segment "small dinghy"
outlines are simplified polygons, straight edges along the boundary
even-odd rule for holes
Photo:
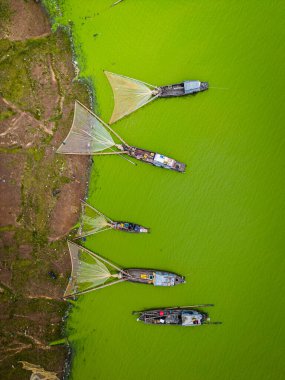
[[[206,304],[202,305],[188,306],[182,307],[168,308],[154,309],[142,311],[137,311],[132,313],[140,316],[136,320],[147,324],[164,325],[178,325],[186,327],[191,326],[196,326],[214,324],[221,324],[221,322],[210,322],[210,318],[209,318],[207,313],[198,310],[195,308],[214,306],[213,304]]]
[[[133,269],[123,269],[93,252],[83,247],[72,242],[68,241],[68,245],[72,266],[72,272],[66,290],[64,294],[64,298],[68,298],[87,293],[126,281],[158,286],[173,286],[184,283],[185,281],[184,277],[174,273],[170,272],[152,269],[143,269],[139,268]]]
[[[107,77],[112,88],[114,97],[114,109],[110,121],[111,124],[133,112],[157,98],[176,97],[191,95],[207,90],[209,86],[207,82],[201,82],[197,80],[189,80],[176,84],[158,87],[138,80],[121,75],[105,71]]]
[[[129,145],[114,131],[95,114],[79,102],[75,101],[75,106],[73,123],[69,133],[64,141],[58,149],[57,153],[65,154],[84,155],[119,155],[125,158],[125,157],[121,155],[126,155],[154,166],[160,167],[179,172],[185,172],[186,165],[173,159],[159,153],[134,147]],[[110,132],[120,140],[120,144],[116,143],[110,133]]]
[[[112,229],[132,233],[146,233],[150,232],[150,229],[134,223],[121,221],[114,221],[96,209],[85,202],[81,200],[81,206],[82,210],[80,219],[79,223],[79,227],[76,233],[75,238],[76,239],[82,238],[87,236],[106,231]]]

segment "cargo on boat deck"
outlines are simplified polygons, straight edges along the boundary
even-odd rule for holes
[[[200,312],[196,310],[186,309],[159,309],[157,310],[153,310],[142,312],[137,320],[143,322],[147,324],[175,325],[188,326],[198,326],[204,324],[208,319],[208,314]]]
[[[135,233],[147,233],[151,230],[150,229],[137,224],[132,223],[128,222],[113,222],[113,225],[112,225],[115,230],[119,230],[124,232]]]
[[[184,277],[174,273],[154,270],[148,269],[125,269],[124,272],[130,275],[129,281],[134,282],[149,284],[156,286],[174,286],[186,282]]]
[[[147,324],[174,325],[178,325],[186,327],[193,326],[198,326],[206,324],[221,324],[221,322],[210,322],[210,318],[208,317],[208,313],[200,311],[196,308],[214,306],[213,304],[206,304],[200,305],[169,308],[153,309],[141,311],[136,311],[132,313],[138,315],[137,321],[143,322]]]

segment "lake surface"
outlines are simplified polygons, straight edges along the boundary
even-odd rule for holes
[[[273,380],[284,379],[284,321],[284,239],[285,190],[284,43],[285,32],[284,23],[285,2],[279,1],[256,1],[126,0],[111,9],[112,0],[61,0],[63,16],[60,23],[72,21],[75,46],[82,77],[91,78],[96,94],[96,110],[106,122],[111,116],[113,104],[112,91],[102,70],[107,70],[158,85],[166,85],[188,79],[208,80],[212,89],[193,97],[157,100],[113,125],[114,129],[130,144],[163,153],[188,164],[184,175],[139,163],[135,166],[118,157],[95,157],[90,181],[89,202],[114,220],[127,220],[151,227],[151,235],[135,236],[114,231],[105,232],[88,239],[86,246],[123,267],[145,267],[169,270],[186,275],[187,283],[173,288],[157,288],[128,283],[119,284],[81,297],[73,309],[68,322],[69,337],[74,349],[71,380],[176,379],[216,380],[243,379]],[[137,323],[131,311],[154,307],[197,304],[214,303],[215,307],[208,310],[213,321],[223,321],[223,325],[192,328],[149,326]]]

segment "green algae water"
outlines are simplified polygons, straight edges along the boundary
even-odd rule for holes
[[[115,124],[114,128],[129,144],[163,153],[187,164],[186,174],[179,174],[140,163],[135,166],[118,157],[96,157],[92,168],[88,202],[115,220],[129,220],[151,228],[151,234],[139,236],[110,231],[88,238],[86,246],[123,267],[145,267],[169,270],[185,275],[188,283],[172,288],[155,288],[127,282],[80,297],[68,321],[69,338],[74,350],[71,380],[174,379],[218,380],[239,379],[284,379],[282,352],[284,345],[283,297],[285,182],[283,170],[285,162],[284,101],[284,1],[256,1],[126,0],[114,7],[110,7],[113,0],[65,0],[61,2],[62,23],[71,23],[77,57],[83,77],[91,79],[96,96],[95,110],[107,122],[112,114],[113,101],[111,89],[102,70],[107,70],[158,85],[166,85],[188,79],[196,79],[210,82],[210,90],[192,97],[157,100]],[[140,325],[130,313],[134,310],[163,306],[189,305],[199,303],[216,303],[209,311],[211,319],[223,321],[223,325],[192,328]]]

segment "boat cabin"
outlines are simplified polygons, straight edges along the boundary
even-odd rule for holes
[[[155,271],[154,274],[153,282],[154,286],[174,286],[179,280],[176,275],[171,273],[165,272],[161,272]]]
[[[178,162],[173,159],[163,155],[156,153],[153,160],[153,164],[156,166],[174,170],[176,171],[183,172],[185,171],[186,165],[182,163]]]
[[[192,310],[185,310],[187,311],[182,311],[181,316],[181,325],[184,326],[190,326],[201,325],[203,321],[203,315],[196,311]]]

